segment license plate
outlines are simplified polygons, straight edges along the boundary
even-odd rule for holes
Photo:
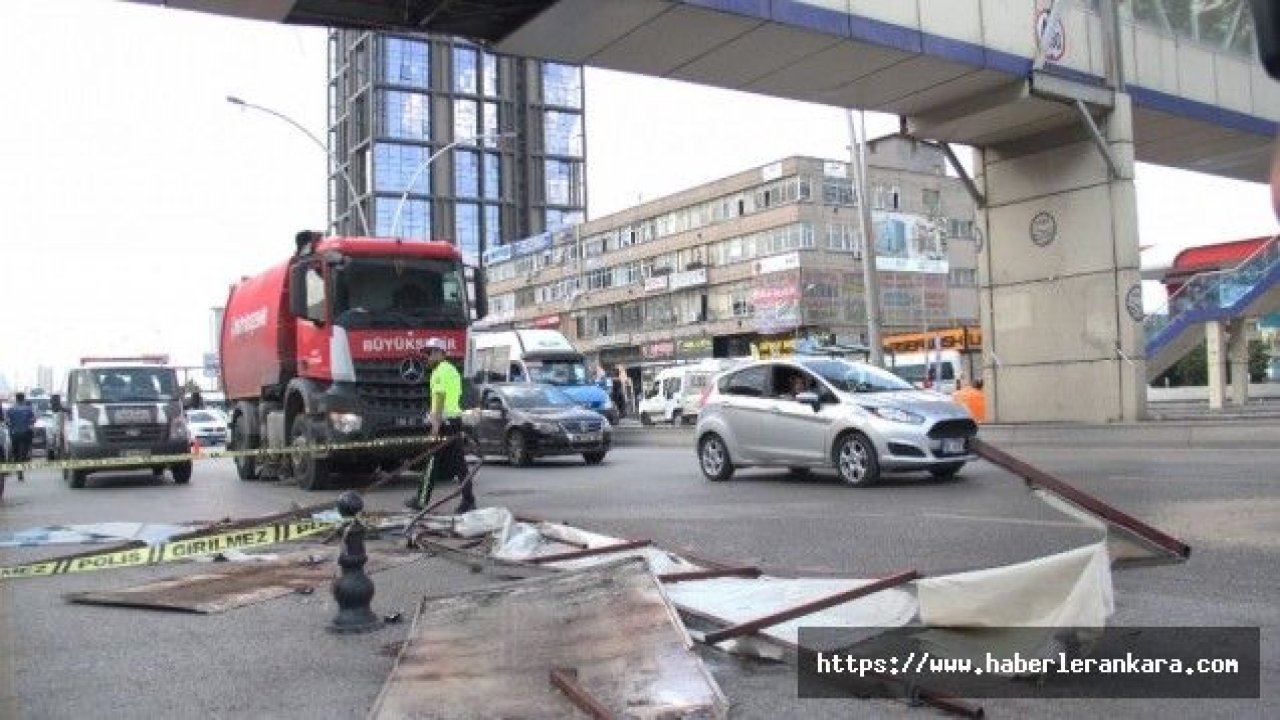
[[[959,454],[965,452],[965,441],[961,438],[949,438],[942,441],[942,452],[949,454]]]
[[[120,452],[120,456],[125,457],[146,457],[151,455],[150,450],[140,449],[131,449],[129,450],[123,450]]]
[[[600,441],[601,437],[600,433],[586,433],[582,434],[570,434],[569,439],[571,443],[596,443]]]

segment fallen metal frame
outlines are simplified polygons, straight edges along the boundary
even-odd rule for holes
[[[971,444],[972,450],[985,460],[1019,477],[1029,486],[1045,490],[1117,527],[1132,536],[1180,560],[1188,559],[1192,550],[1187,544],[1122,511],[1058,478],[994,447],[975,437]]]
[[[550,671],[549,676],[550,683],[564,694],[574,705],[587,714],[594,720],[613,720],[614,716],[605,706],[577,682],[576,671],[566,668],[555,668]]]
[[[647,539],[622,542],[611,545],[540,556],[535,556],[524,559],[527,563],[540,564],[565,561],[644,548],[652,545],[652,541]]]

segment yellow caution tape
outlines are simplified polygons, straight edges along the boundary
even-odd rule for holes
[[[137,467],[163,465],[200,460],[242,457],[265,457],[309,453],[316,454],[409,445],[424,445],[448,439],[434,436],[419,436],[339,443],[293,445],[283,448],[261,448],[241,450],[202,450],[198,453],[115,457],[109,458],[75,459],[18,463],[0,463],[0,473],[8,473],[45,470]]]
[[[57,559],[8,567],[0,567],[0,580],[13,578],[38,577],[160,564],[190,559],[221,552],[276,544],[317,534],[332,529],[340,522],[307,520],[231,530],[225,532],[181,540],[155,546],[112,551],[72,558]]]

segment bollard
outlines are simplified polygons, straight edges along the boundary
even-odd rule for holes
[[[328,627],[330,631],[338,633],[361,633],[376,630],[382,626],[382,622],[371,610],[370,603],[375,593],[374,584],[364,571],[367,558],[364,542],[365,530],[357,515],[363,508],[363,502],[359,494],[353,491],[346,491],[337,500],[337,510],[347,521],[347,528],[344,534],[342,550],[338,560],[342,574],[332,584],[333,596],[339,607],[339,612]]]

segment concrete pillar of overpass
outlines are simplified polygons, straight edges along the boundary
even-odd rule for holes
[[[1210,321],[1205,324],[1205,330],[1207,349],[1207,375],[1209,407],[1215,411],[1224,408],[1226,395],[1227,335],[1227,329],[1222,321]]]
[[[1228,343],[1227,350],[1230,366],[1230,401],[1238,407],[1243,407],[1248,402],[1249,376],[1249,357],[1247,320],[1243,318],[1236,318],[1229,323],[1228,330]]]
[[[988,204],[978,218],[988,239],[980,261],[980,309],[986,365],[988,412],[993,422],[1119,422],[1143,419],[1146,411],[1146,379],[1135,189],[1132,110],[1128,95],[1116,92],[1113,110],[1099,123],[1103,138],[1118,166],[1118,177],[1112,177],[1105,159],[1084,128],[1077,127],[979,150],[976,170]]]

